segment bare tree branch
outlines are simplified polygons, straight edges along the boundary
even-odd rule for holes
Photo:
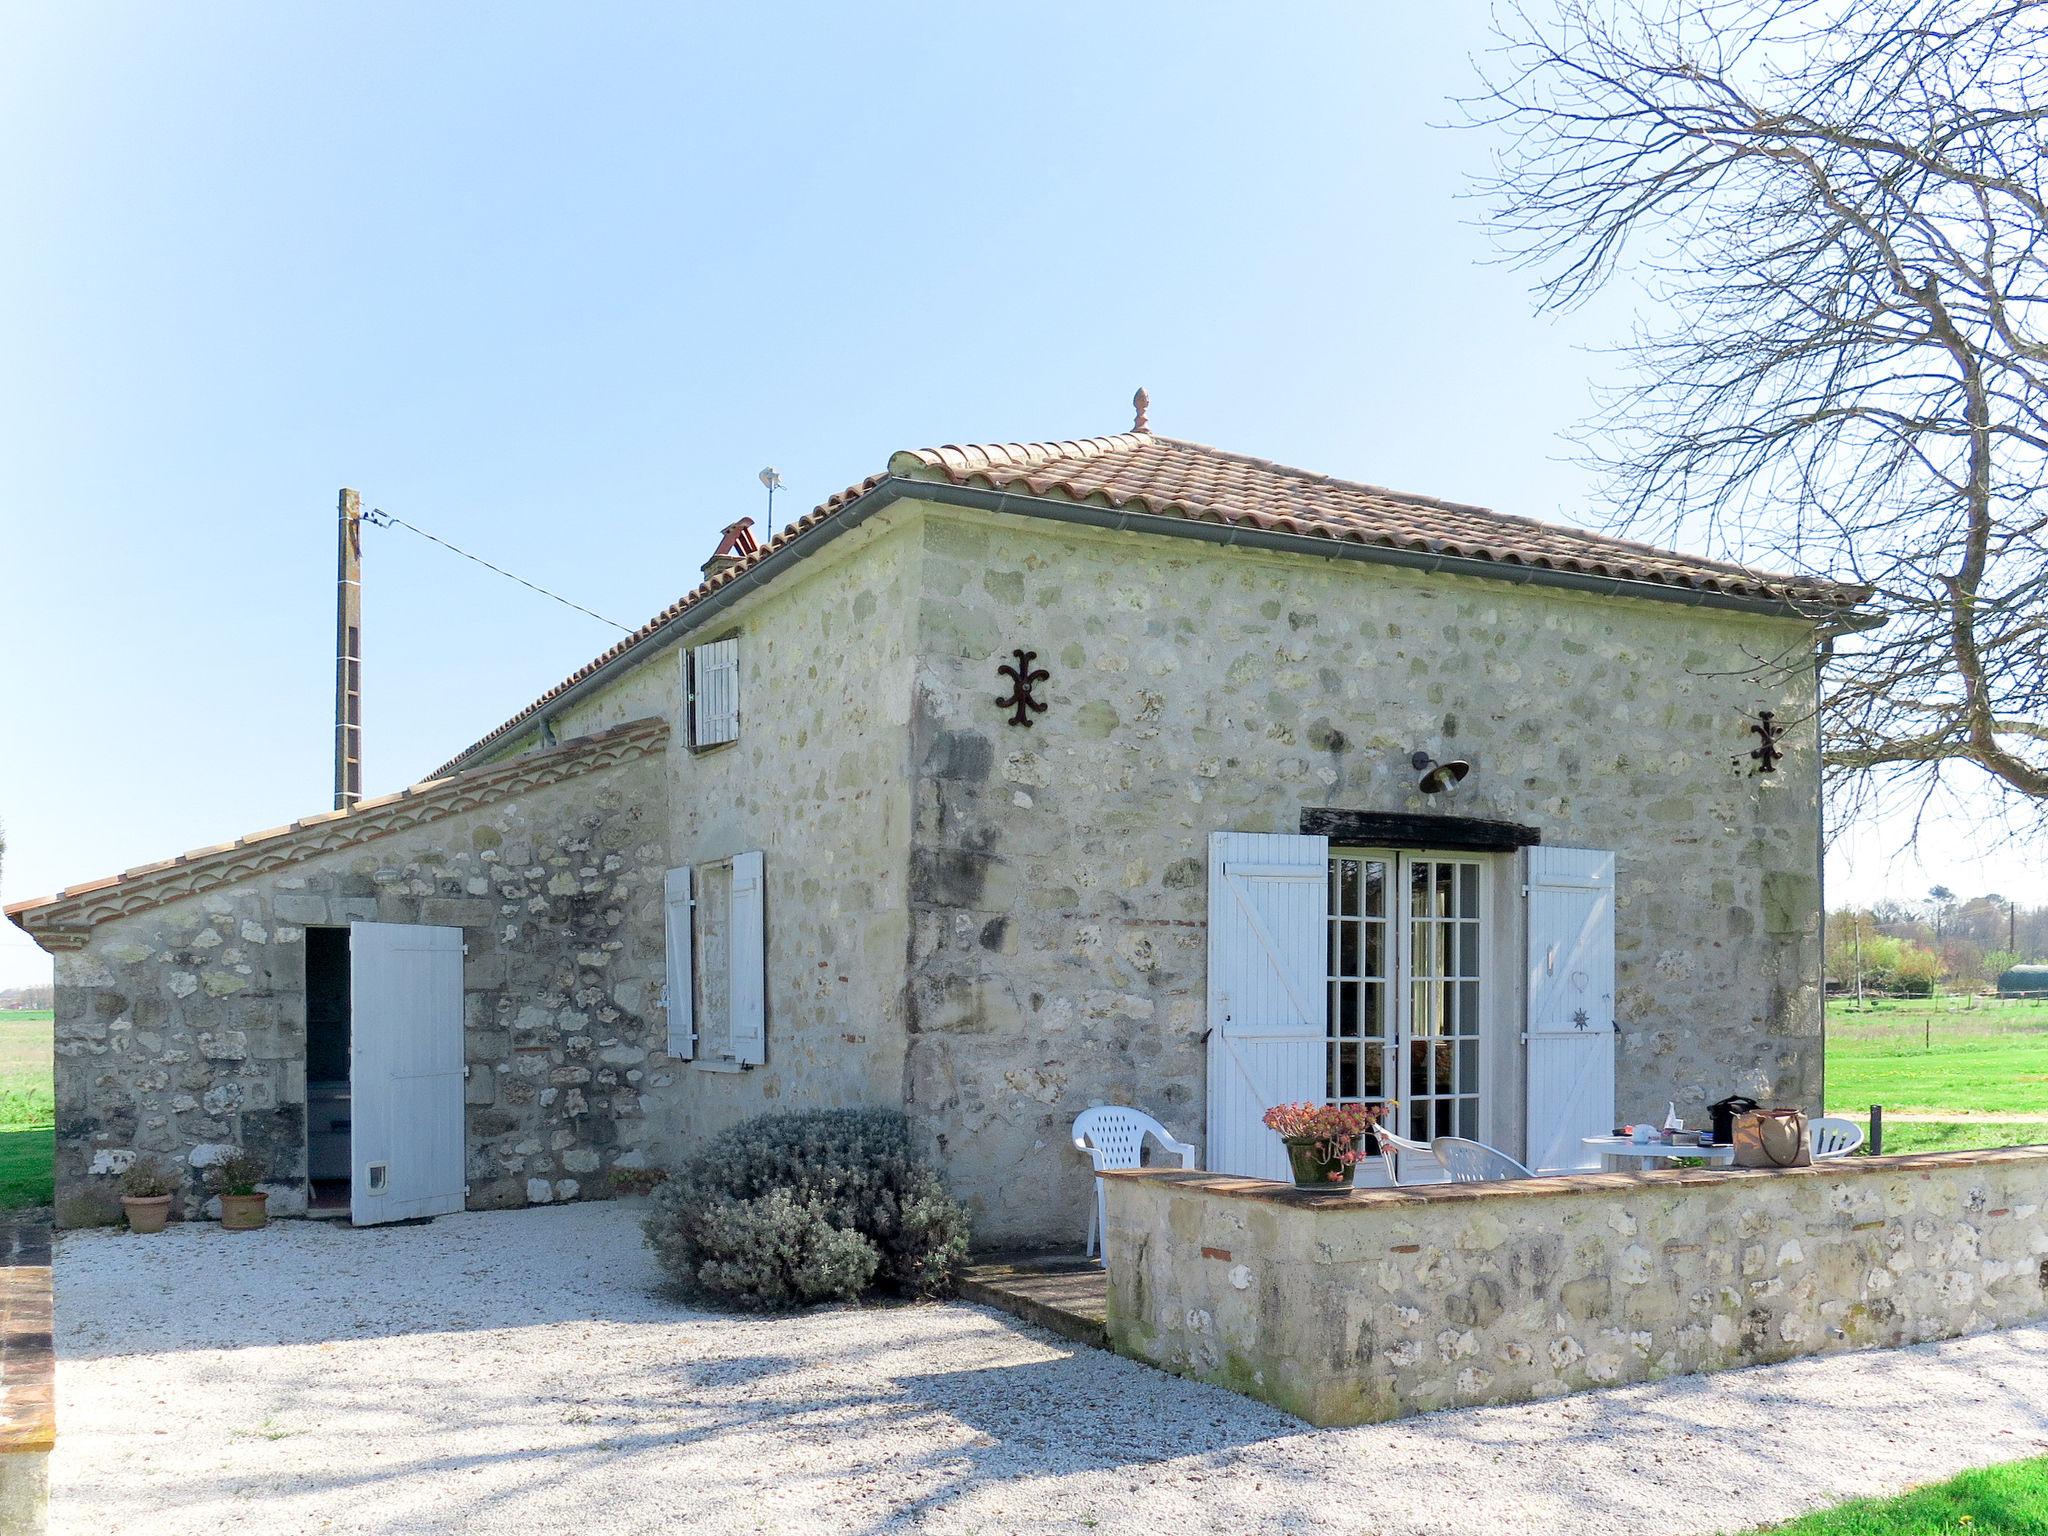
[[[1669,542],[1698,541],[1733,559],[1823,572],[1872,587],[1887,627],[1843,638],[1828,676],[1823,745],[1846,804],[1912,801],[1917,816],[1971,784],[1990,787],[2009,826],[2048,827],[2048,97],[2048,0],[1559,0],[1553,16],[1514,0],[1496,13],[1497,47],[1479,63],[1486,88],[1467,108],[1502,145],[1484,185],[1505,257],[1531,271],[1540,308],[1570,308],[1620,277],[1637,284],[1666,318],[1622,349],[1628,372],[1583,434],[1590,461],[1604,474],[1616,529]]]

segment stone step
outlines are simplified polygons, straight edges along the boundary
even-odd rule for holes
[[[1072,1255],[1021,1254],[989,1256],[971,1265],[961,1279],[961,1299],[1002,1310],[1068,1340],[1094,1348],[1107,1349],[1106,1322],[1107,1273],[1092,1260]]]

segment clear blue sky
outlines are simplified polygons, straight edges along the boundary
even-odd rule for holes
[[[9,842],[1,890],[12,900],[325,808],[330,797],[333,500],[339,486],[634,625],[690,587],[720,524],[762,509],[757,469],[781,467],[786,515],[879,468],[899,446],[1121,431],[1141,382],[1160,430],[1376,482],[1580,522],[1587,489],[1560,444],[1629,312],[1620,295],[1564,323],[1533,319],[1521,278],[1495,265],[1464,186],[1485,139],[1441,127],[1484,39],[1482,7],[893,6],[11,5],[0,61],[0,615],[0,810]],[[366,558],[366,786],[375,794],[414,780],[610,642],[610,632],[396,530],[370,532]],[[1837,878],[1862,895],[1946,883],[2045,900],[2041,877],[1946,851],[1925,873],[1886,864],[1887,828]],[[0,986],[44,977],[43,956],[0,928]]]

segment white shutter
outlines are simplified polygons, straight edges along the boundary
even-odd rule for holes
[[[1326,1099],[1328,839],[1321,836],[1216,832],[1210,839],[1208,931],[1208,1169],[1217,1172],[1272,1179],[1288,1178],[1287,1158],[1279,1138],[1262,1124],[1263,1112],[1281,1102]]]
[[[729,973],[730,1046],[734,1059],[743,1064],[761,1065],[765,1058],[765,950],[764,857],[760,851],[738,854],[733,859],[728,943]]]
[[[465,1153],[463,987],[464,947],[461,928],[361,922],[351,926],[351,1221],[358,1226],[461,1212],[465,1201]]]
[[[736,637],[698,646],[691,654],[692,700],[692,746],[705,747],[735,741],[739,733],[739,702],[738,641]]]
[[[667,1054],[674,1059],[687,1060],[694,1058],[696,1041],[694,1011],[692,868],[686,866],[666,871],[664,904],[667,959],[667,982],[664,995],[667,1012]]]
[[[1582,1137],[1611,1132],[1615,1111],[1614,934],[1615,856],[1610,852],[1537,846],[1527,851],[1527,1165],[1538,1173],[1598,1167],[1599,1156],[1582,1146]]]

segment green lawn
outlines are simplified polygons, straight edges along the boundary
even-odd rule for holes
[[[50,1204],[53,1198],[54,1102],[52,1079],[53,1015],[47,1011],[0,1010],[0,1210]]]
[[[1828,1007],[1827,1083],[1830,1110],[1864,1120],[1872,1103],[1886,1107],[1885,1151],[1910,1152],[2048,1142],[2048,1123],[2028,1123],[1999,1117],[2048,1116],[2048,1000],[1967,1005],[1965,998],[1925,1000],[1887,1000],[1862,1006],[1836,1001]],[[1888,1118],[1897,1114],[1944,1117],[1938,1124]]]
[[[1775,1536],[2048,1536],[2048,1458],[2038,1458],[1980,1470],[1891,1499],[1861,1500],[1767,1529]]]

